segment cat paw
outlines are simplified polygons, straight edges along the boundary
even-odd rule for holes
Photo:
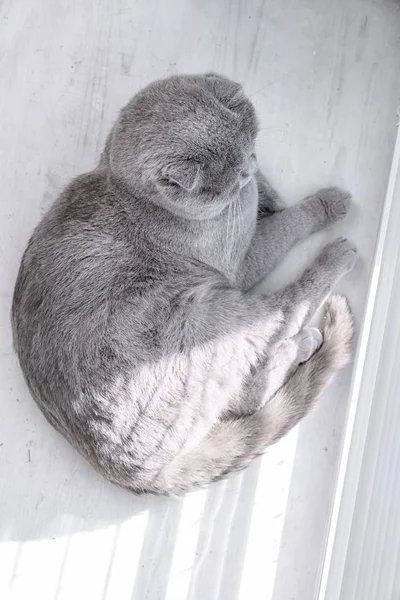
[[[297,360],[299,364],[307,361],[321,346],[323,342],[323,337],[321,332],[319,329],[312,327],[305,328],[298,334],[297,339],[298,343]]]
[[[345,218],[349,210],[351,198],[351,193],[336,187],[331,187],[329,188],[324,188],[316,192],[312,200],[321,213],[322,221],[324,226],[330,225]]]
[[[350,272],[353,268],[357,259],[357,249],[355,245],[347,239],[342,237],[339,237],[334,241],[326,245],[323,249],[319,257],[319,261],[325,266],[331,269],[339,270],[342,274]]]

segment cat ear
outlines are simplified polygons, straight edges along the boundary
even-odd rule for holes
[[[200,178],[200,165],[194,161],[186,160],[169,165],[163,169],[161,183],[164,186],[178,186],[187,191],[191,191],[198,185]]]
[[[244,94],[242,86],[238,83],[218,74],[212,73],[206,73],[205,78],[207,85],[221,103],[229,109],[234,110],[238,104],[238,102],[244,100]]]

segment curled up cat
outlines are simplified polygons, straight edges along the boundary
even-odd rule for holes
[[[277,292],[263,295],[256,286],[299,240],[346,217],[350,195],[336,188],[323,189],[287,209],[258,169],[254,147],[258,127],[254,108],[239,84],[217,74],[170,77],[153,83],[140,92],[124,107],[110,133],[98,166],[70,183],[35,230],[22,259],[13,299],[12,317],[15,348],[30,391],[49,422],[107,479],[136,493],[175,494],[212,481],[241,468],[283,436],[306,415],[330,380],[350,360],[353,332],[352,316],[345,298],[333,295],[325,304],[324,331],[307,327],[307,322],[337,282],[356,262],[356,249],[343,237],[325,246],[319,256],[297,281]]]

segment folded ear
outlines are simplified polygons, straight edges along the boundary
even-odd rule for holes
[[[235,108],[239,99],[244,99],[243,89],[240,84],[227,78],[227,77],[218,74],[210,73],[206,73],[205,78],[207,85],[221,103],[228,108],[233,109]]]
[[[199,184],[200,178],[200,166],[197,162],[189,160],[185,160],[172,163],[166,166],[162,171],[162,175],[161,184],[165,186],[178,186],[187,191],[191,191]]]

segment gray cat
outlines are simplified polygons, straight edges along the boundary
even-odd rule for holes
[[[325,247],[313,265],[295,283],[278,292],[264,295],[253,286],[273,269],[296,242],[346,216],[350,195],[335,188],[324,189],[291,208],[284,208],[279,197],[258,170],[254,150],[257,127],[255,111],[240,85],[216,74],[197,76],[177,76],[153,83],[135,96],[122,111],[110,134],[97,169],[76,178],[61,195],[34,232],[23,257],[15,289],[12,313],[15,346],[31,393],[50,423],[107,479],[134,492],[174,494],[211,481],[243,467],[293,427],[308,412],[327,383],[350,360],[353,332],[352,317],[345,299],[335,295],[326,303],[324,333],[304,326],[341,276],[351,270],[357,257],[354,246],[342,237]]]

